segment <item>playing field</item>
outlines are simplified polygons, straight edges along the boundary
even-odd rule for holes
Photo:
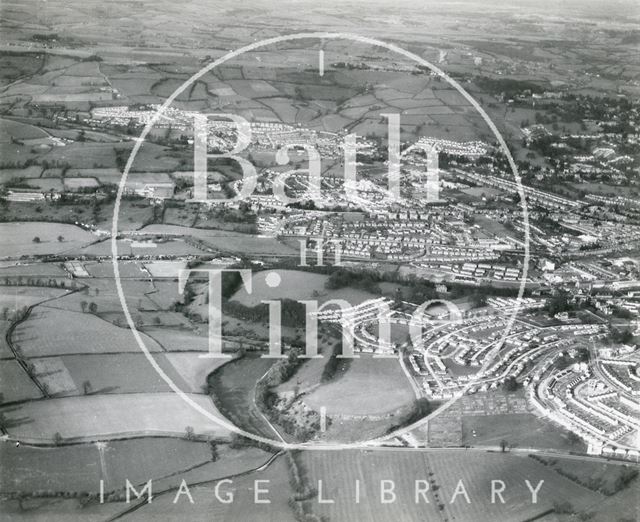
[[[32,402],[14,407],[6,407],[1,410],[9,424],[8,431],[11,436],[20,439],[39,441],[52,440],[55,433],[59,433],[64,439],[89,440],[116,438],[134,435],[183,435],[187,426],[193,427],[195,433],[206,434],[223,437],[228,435],[228,431],[216,424],[187,404],[175,393],[161,393],[151,394],[104,395],[94,395],[53,399]],[[209,397],[201,395],[188,395],[192,400],[213,415],[219,415]]]

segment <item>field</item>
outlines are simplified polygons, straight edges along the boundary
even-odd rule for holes
[[[463,416],[462,421],[462,437],[463,444],[497,446],[501,440],[505,440],[515,447],[525,448],[529,447],[563,449],[577,451],[583,449],[583,443],[572,443],[567,432],[559,427],[529,413],[517,414]]]
[[[397,360],[393,359],[377,359],[367,355],[362,355],[359,359],[355,359],[350,363],[349,368],[345,374],[339,376],[332,382],[322,385],[303,399],[309,406],[317,411],[324,405],[329,416],[351,415],[355,416],[380,415],[391,413],[405,406],[410,405],[415,398],[413,391]]]
[[[0,462],[4,471],[0,479],[1,491],[40,490],[83,491],[98,491],[100,478],[106,481],[105,487],[107,491],[124,486],[127,477],[135,485],[151,478],[156,478],[209,461],[211,456],[207,443],[194,442],[173,438],[140,438],[134,439],[108,442],[103,452],[104,459],[104,469],[100,462],[101,452],[96,444],[84,444],[51,448],[24,447],[16,448],[14,444],[0,444]],[[137,455],[146,455],[134,469],[129,464],[131,459]],[[163,459],[153,458],[153,454],[163,454]]]
[[[92,394],[109,394],[170,392],[170,386],[160,377],[143,353],[118,353],[116,354],[98,354],[64,355],[60,357],[50,357],[42,360],[58,360],[70,377],[77,394],[84,393],[83,387],[85,382],[90,382],[90,390]],[[155,353],[153,358],[163,370],[180,389],[190,391],[180,376],[166,359],[166,355]]]
[[[164,356],[174,368],[186,384],[185,391],[189,391],[195,393],[202,393],[207,385],[207,378],[209,374],[228,361],[227,359],[210,359],[201,357],[202,353],[184,352],[182,353],[167,353]]]
[[[143,231],[148,234],[153,235],[184,236],[191,236],[202,241],[213,249],[228,253],[239,253],[259,255],[263,254],[284,255],[292,255],[297,254],[296,250],[273,238],[265,238],[228,231],[209,230],[169,225],[161,225],[154,224],[144,227]]]
[[[67,292],[60,289],[45,287],[11,286],[3,286],[0,296],[0,309],[6,309],[11,312],[24,307],[28,307],[46,300],[58,298]],[[0,272],[1,277],[2,271]]]
[[[139,348],[130,330],[117,327],[89,313],[71,312],[45,307],[38,307],[33,311],[28,320],[20,324],[15,330],[13,340],[26,356],[32,357],[69,354],[139,352]],[[145,337],[145,343],[150,352],[162,350],[152,339]]]
[[[233,492],[233,503],[222,503],[215,498],[214,489],[216,483],[212,481],[206,484],[190,487],[194,502],[193,504],[173,503],[175,493],[162,495],[130,514],[127,519],[132,521],[161,520],[173,520],[187,516],[189,520],[225,520],[279,522],[296,522],[288,503],[292,493],[288,481],[288,471],[282,458],[278,458],[267,469],[251,473],[245,476],[234,477],[231,484],[222,484],[219,491],[221,498],[228,492]],[[267,506],[254,502],[255,480],[265,480],[270,482],[261,484],[269,491],[263,495],[272,502]],[[184,503],[189,501],[182,496]]]
[[[585,462],[563,458],[558,458],[542,457],[540,460],[561,475],[584,485],[590,489],[609,495],[614,494],[619,488],[618,480],[625,475],[631,473],[636,468],[617,462],[612,463],[604,461],[598,462],[597,461]],[[631,483],[630,489],[637,489],[637,476],[635,481]]]
[[[2,360],[0,363],[0,392],[2,395],[3,403],[17,401],[40,398],[42,394],[38,388],[17,361],[13,360]]]
[[[521,521],[545,512],[557,501],[570,498],[574,506],[583,507],[598,501],[602,496],[580,487],[527,458],[501,454],[443,451],[432,452],[412,451],[396,451],[390,450],[382,452],[355,451],[325,452],[307,451],[303,456],[310,481],[315,484],[322,479],[326,498],[334,499],[336,503],[317,506],[317,512],[336,522],[354,520],[386,521],[391,520],[451,520],[482,522],[505,521]],[[380,504],[380,480],[392,480],[395,486],[396,502]],[[495,505],[491,503],[491,480],[501,480],[505,482],[504,505],[497,497]],[[537,504],[533,504],[524,480],[529,480],[534,489],[540,480],[545,480],[538,494]],[[425,498],[415,494],[417,480],[429,481],[429,490]],[[454,498],[456,487],[461,479],[469,498],[469,504],[461,493]],[[360,480],[361,502],[355,502],[355,480]]]
[[[152,263],[148,263],[144,265],[146,270],[155,278],[178,278],[180,270],[183,270],[186,266],[186,261],[157,261]]]
[[[254,433],[270,438],[274,437],[273,431],[269,428],[256,406],[254,400],[256,383],[265,373],[273,363],[273,359],[265,359],[251,355],[247,355],[241,359],[231,361],[219,368],[209,376],[208,380],[213,400],[219,411],[236,425],[249,432]]]
[[[52,399],[27,403],[23,405],[2,408],[2,412],[7,420],[9,434],[15,438],[34,441],[51,441],[55,433],[59,433],[64,439],[79,440],[96,440],[136,435],[184,435],[186,426],[192,426],[196,433],[226,437],[228,432],[188,405],[175,393],[142,394],[106,395],[95,395]],[[200,395],[190,395],[191,399],[213,415],[219,415],[208,397]]]
[[[0,358],[9,358],[14,356],[10,349],[6,341],[6,335],[7,331],[11,324],[11,321],[0,320]]]
[[[203,332],[198,334],[192,331],[172,329],[158,328],[151,327],[146,329],[145,333],[152,338],[168,352],[193,351],[203,352],[208,351],[208,340],[207,333]]]
[[[318,300],[319,305],[331,299],[343,299],[353,306],[377,296],[361,290],[350,288],[345,288],[334,290],[326,290],[325,286],[328,276],[321,274],[317,274],[293,270],[270,270],[255,273],[252,278],[251,286],[252,292],[248,293],[243,285],[231,298],[247,306],[256,306],[266,299]],[[280,284],[274,288],[268,287],[267,278],[271,273],[276,273],[280,278]]]
[[[0,143],[9,142],[12,137],[19,140],[24,140],[42,138],[47,138],[48,136],[45,132],[37,127],[12,120],[0,119]]]
[[[77,292],[47,303],[42,308],[59,310],[71,313],[82,312],[83,301],[87,307],[92,302],[96,304],[98,315],[105,313],[119,313],[123,311],[117,292],[116,284],[113,278],[105,277],[90,279],[83,278],[78,280],[79,284],[87,287]],[[153,302],[146,297],[145,293],[154,291],[154,286],[148,281],[122,278],[121,284],[128,306],[133,310],[155,311],[157,308]],[[102,263],[101,267],[106,267],[106,271],[111,269],[108,263]],[[136,265],[123,265],[123,271],[126,275],[126,267]]]
[[[15,222],[13,223],[0,223],[0,235],[3,239],[3,248],[2,253],[3,257],[30,255],[58,254],[74,250],[97,240],[96,236],[76,226],[58,223],[36,222]]]

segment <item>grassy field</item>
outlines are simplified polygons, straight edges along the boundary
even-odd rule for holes
[[[47,303],[43,308],[47,308],[72,312],[82,312],[82,302],[84,301],[87,305],[92,302],[96,303],[98,314],[114,312],[118,313],[122,312],[122,306],[118,296],[115,280],[108,276],[100,279],[81,279],[77,282],[87,287],[78,292]],[[146,293],[154,291],[154,287],[149,281],[145,281],[123,278],[120,283],[127,302],[132,314],[137,310],[155,311],[158,307],[146,297]],[[109,267],[105,262],[99,266],[105,267],[105,273],[109,274]],[[124,265],[123,274],[127,274],[127,267],[135,267],[135,265]]]
[[[96,236],[76,226],[58,223],[36,222],[14,222],[12,223],[0,223],[0,235],[3,239],[3,245],[2,256],[11,256],[55,254],[67,252],[86,245],[97,240]],[[36,237],[40,241],[35,241]],[[62,241],[57,238],[61,237]]]
[[[572,442],[566,431],[557,426],[537,417],[530,413],[515,414],[462,416],[462,443],[475,446],[481,445],[498,446],[501,440],[505,440],[514,447],[529,447],[559,449],[563,450],[580,451],[586,449],[582,442]]]
[[[539,514],[550,508],[554,501],[570,498],[576,506],[584,506],[599,500],[602,496],[580,487],[527,458],[500,454],[483,454],[445,451],[439,452],[396,451],[390,450],[383,452],[349,451],[331,452],[305,452],[303,458],[311,481],[323,480],[325,498],[335,499],[335,503],[317,506],[318,513],[329,517],[332,521],[367,520],[373,521],[402,520],[451,520],[475,522],[520,521]],[[380,480],[391,480],[395,483],[396,502],[387,504],[380,503]],[[491,480],[501,480],[505,482],[504,505],[497,498],[495,504],[491,504]],[[431,485],[427,494],[428,505],[421,496],[416,504],[415,480],[428,480]],[[535,489],[539,480],[545,480],[539,492],[537,504],[531,504],[531,495],[524,482],[527,478]],[[460,479],[469,495],[469,504],[461,493],[450,503]],[[361,502],[355,503],[355,480],[360,480]]]
[[[0,508],[6,520],[11,521],[26,520],[42,522],[52,521],[79,522],[99,522],[110,519],[123,510],[122,504],[116,503],[94,504],[87,506],[82,506],[78,499],[59,497],[51,499],[35,498],[13,499],[6,497],[0,499]]]
[[[355,359],[350,363],[349,368],[345,374],[339,376],[332,382],[322,385],[303,399],[309,406],[317,411],[324,405],[328,415],[353,415],[357,416],[380,415],[393,412],[404,406],[410,405],[415,398],[413,391],[397,360],[393,359],[377,359],[372,356],[363,354],[359,359]]]
[[[15,330],[13,340],[26,356],[31,357],[70,354],[104,353],[137,352],[141,351],[131,332],[127,329],[117,327],[90,313],[72,312],[45,307],[39,307],[34,310],[27,321],[20,324]],[[160,347],[152,339],[145,337],[145,344],[150,351],[161,351]]]
[[[320,305],[330,299],[343,299],[353,306],[377,296],[361,290],[350,288],[345,288],[334,290],[326,290],[325,286],[328,276],[321,274],[317,274],[294,270],[270,270],[255,273],[252,278],[252,291],[250,295],[243,286],[231,298],[247,306],[255,306],[263,300],[274,299],[317,300]],[[280,284],[274,288],[267,286],[267,277],[272,273],[276,273],[280,278]]]
[[[223,504],[214,495],[215,482],[189,488],[194,500],[194,504],[188,504],[188,500],[184,497],[174,505],[174,493],[162,495],[130,514],[127,519],[132,521],[161,520],[173,520],[186,517],[190,520],[213,520],[281,522],[296,522],[288,502],[292,493],[288,481],[288,471],[282,458],[279,458],[264,471],[257,471],[242,477],[233,478],[233,484],[223,484],[220,488],[220,495],[224,496],[227,492],[233,492],[233,503]],[[263,495],[272,501],[268,506],[254,503],[254,480],[265,480],[270,482],[261,484],[261,487],[268,488],[269,492]]]
[[[191,236],[206,243],[210,247],[224,252],[235,253],[242,253],[246,255],[258,255],[262,254],[285,255],[298,254],[296,250],[272,238],[263,238],[251,235],[228,231],[208,230],[170,225],[163,225],[153,224],[143,228],[144,233],[156,235],[183,236]]]
[[[13,354],[10,349],[6,341],[6,335],[7,331],[11,324],[11,321],[0,320],[0,358],[13,358]]]
[[[155,278],[177,278],[180,270],[184,269],[186,266],[186,261],[158,261],[151,263],[144,264],[146,270]]]
[[[207,376],[212,372],[228,361],[227,359],[210,359],[201,357],[202,353],[185,352],[181,353],[168,353],[163,355],[182,378],[186,385],[185,391],[189,391],[195,393],[203,393],[207,386]]]
[[[4,360],[0,362],[0,392],[3,398],[3,402],[9,402],[40,398],[42,395],[38,388],[17,361],[13,360]]]
[[[47,138],[48,136],[43,130],[35,126],[11,120],[4,119],[0,119],[0,142],[7,142],[14,138],[20,140],[40,138]]]
[[[146,334],[155,340],[168,352],[195,351],[203,352],[208,351],[208,338],[206,332],[196,333],[191,331],[185,330],[158,328],[151,327],[145,330]]]
[[[78,394],[83,394],[84,382],[89,382],[91,394],[108,394],[169,392],[171,387],[160,377],[147,359],[142,353],[118,353],[116,354],[97,354],[67,355],[57,358],[48,358],[44,360],[59,359],[70,376]],[[177,386],[186,391],[191,391],[186,383],[167,360],[165,354],[156,353],[153,357],[163,370]]]
[[[206,462],[212,457],[207,444],[203,442],[194,442],[173,438],[143,438],[108,442],[103,452],[104,468],[101,464],[100,451],[96,444],[91,443],[51,448],[41,448],[25,446],[18,448],[13,444],[0,444],[0,463],[5,471],[0,478],[0,487],[3,492],[45,490],[68,491],[99,491],[99,479],[105,480],[105,490],[123,487],[127,478],[134,484],[140,483],[152,478],[156,478]],[[130,466],[132,460],[136,462],[136,466]],[[164,458],[156,458],[160,454]]]
[[[28,307],[46,300],[59,297],[65,294],[65,290],[55,288],[43,287],[13,286],[3,286],[0,295],[0,310],[6,309],[10,312],[14,311],[23,307]]]
[[[256,383],[265,373],[273,363],[274,359],[265,359],[251,355],[247,355],[241,359],[231,361],[209,375],[208,381],[214,402],[219,411],[236,425],[251,433],[256,433],[271,438],[275,436],[264,420],[257,408],[254,401],[255,387]]]
[[[540,460],[561,475],[587,487],[592,490],[601,492],[608,496],[616,493],[619,488],[617,481],[634,470],[634,466],[624,465],[620,463],[610,463],[605,461],[599,462],[592,461],[588,462],[584,462],[563,458],[557,458],[543,457]],[[637,490],[638,485],[637,478],[627,487]]]
[[[176,393],[157,393],[153,394],[141,393],[142,394],[106,395],[95,395],[76,397],[69,397],[31,402],[23,405],[6,407],[1,410],[9,424],[8,431],[10,435],[19,439],[44,441],[52,440],[55,433],[60,433],[64,439],[76,439],[88,438],[92,439],[115,438],[136,434],[159,435],[168,434],[183,435],[187,426],[193,427],[196,433],[226,437],[228,432],[188,405]],[[193,400],[213,415],[219,415],[209,397],[198,395],[189,395]]]

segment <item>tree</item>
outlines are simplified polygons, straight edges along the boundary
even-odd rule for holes
[[[573,432],[569,432],[567,436],[567,438],[571,445],[575,445],[580,443],[583,441],[582,440],[577,434]]]
[[[85,380],[83,383],[83,391],[84,395],[87,395],[91,393],[92,389],[92,388],[91,384],[89,380]]]
[[[84,300],[80,302],[80,305],[83,313],[85,312],[88,304],[86,300],[85,302]]]
[[[53,437],[54,444],[57,446],[58,446],[62,443],[63,439],[63,438],[59,432],[56,432]]]
[[[60,234],[57,238],[58,242],[62,242],[64,241],[64,237],[61,235]]]
[[[209,441],[209,445],[211,453],[212,460],[213,462],[217,461],[219,457],[217,445],[216,441],[211,440],[213,441]]]
[[[511,376],[509,376],[505,379],[504,384],[504,389],[507,391],[512,392],[517,390],[519,385],[518,384],[515,377]]]
[[[500,442],[500,447],[502,452],[504,452],[507,450],[508,446],[508,442],[504,439],[503,438]]]
[[[194,440],[195,436],[194,428],[191,426],[186,426],[185,431],[185,439],[190,441]]]
[[[553,506],[554,511],[558,514],[570,514],[574,513],[574,508],[571,503],[565,500],[561,501],[554,501]]]
[[[98,305],[94,302],[91,302],[89,305],[89,310],[92,314],[96,314],[98,309]]]
[[[32,242],[36,243],[40,243],[41,241],[41,239],[37,236],[35,236],[32,240]]]

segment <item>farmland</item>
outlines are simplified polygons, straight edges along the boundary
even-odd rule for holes
[[[191,407],[187,406],[179,396],[173,393],[164,393],[147,394],[118,394],[59,398],[32,402],[17,406],[4,407],[2,412],[7,420],[9,434],[15,438],[43,442],[53,440],[55,433],[59,433],[63,439],[74,440],[98,440],[106,438],[116,438],[134,434],[145,435],[183,435],[187,426],[193,427],[196,433],[225,437],[228,432]],[[208,397],[200,395],[191,395],[191,399],[213,415],[219,415]]]
[[[615,340],[621,302],[638,315],[636,251],[617,252],[640,241],[637,172],[639,67],[633,2],[475,2],[349,4],[294,1],[250,3],[45,1],[2,0],[0,69],[0,312],[0,518],[10,520],[219,520],[291,522],[382,521],[496,522],[638,519],[637,480],[615,495],[627,469],[591,454],[617,445],[617,458],[637,443],[621,386],[595,371],[598,362],[620,359],[612,374],[637,388],[638,362],[634,332],[619,331],[625,346]],[[343,300],[354,306],[381,297],[394,309],[391,339],[402,358],[373,358],[367,350],[380,353],[373,310],[351,310],[339,321],[356,325],[358,359],[329,358],[340,351],[339,327],[321,318],[319,346],[322,357],[297,360],[305,341],[303,305],[287,302],[282,314],[283,361],[263,358],[273,326],[264,300]],[[222,346],[234,359],[206,358],[210,304],[206,274],[193,274],[181,296],[177,277],[184,268],[251,267],[251,293],[239,284],[223,295]],[[207,203],[195,191],[194,113],[240,116],[250,122],[249,146],[239,151],[245,129],[217,123],[206,134]],[[445,297],[469,312],[471,330],[426,321],[424,353],[410,343],[408,319],[419,297],[440,302],[425,311],[432,316],[446,312]],[[238,437],[189,405],[264,437],[333,445],[380,438],[361,450],[279,450]],[[586,399],[583,410],[624,402],[607,432],[592,417],[572,433],[537,415],[571,410],[571,399]],[[528,267],[527,300],[508,340],[497,341],[511,306],[512,267],[524,277]],[[318,238],[339,241],[344,268],[311,268]],[[270,37],[334,30],[336,34],[279,40],[240,54],[205,72],[204,68],[227,53]],[[401,194],[390,194],[395,138],[392,114],[400,117]],[[389,432],[437,408],[464,388],[469,393],[407,433],[389,438]],[[321,196],[303,194],[313,157],[311,146],[321,155]],[[127,478],[139,488],[153,479],[153,503],[120,499]],[[240,157],[256,166],[256,188],[251,198],[232,197],[245,182]],[[440,155],[436,199],[429,191],[430,141]],[[292,204],[277,201],[274,181],[285,172]],[[268,481],[269,505],[255,504],[256,479]],[[197,78],[159,115],[156,108],[197,72]],[[231,504],[216,499],[216,480],[232,479],[221,488],[235,495]],[[296,269],[301,240],[308,245],[308,272]],[[96,492],[104,479],[108,500],[102,506],[81,492]],[[555,297],[562,298],[569,320],[552,319]],[[188,482],[194,500],[173,497],[182,478]],[[383,480],[394,481],[393,502],[380,501]],[[351,162],[358,172],[349,192],[341,177]],[[504,502],[491,497],[493,480],[505,481]],[[356,135],[356,150],[350,163],[345,136]],[[584,197],[590,194],[634,197],[618,201]],[[515,195],[510,167],[526,187]],[[115,195],[126,167],[130,171],[121,198]],[[627,451],[628,469],[637,469],[637,453]],[[534,503],[526,480],[542,486]],[[111,264],[112,238],[119,254],[117,269]],[[342,38],[341,32],[370,36],[374,40]],[[119,209],[116,237],[110,237],[116,205]],[[336,263],[326,242],[325,265]],[[555,345],[548,337],[567,326]],[[573,364],[574,349],[587,364]],[[429,489],[416,495],[416,480]],[[140,337],[152,355],[140,353]],[[639,326],[626,316],[624,328]],[[501,356],[487,361],[494,346]],[[463,483],[468,501],[455,488]],[[544,402],[535,411],[532,396]]]
[[[305,397],[304,401],[315,410],[319,410],[321,406],[326,407],[328,416],[352,415],[361,416],[389,414],[401,408],[411,404],[415,397],[409,383],[404,375],[396,358],[388,359],[377,359],[372,356],[363,354],[360,358],[352,360],[347,371],[328,384],[324,384]]]
[[[89,383],[91,393],[100,394],[122,393],[169,392],[170,388],[157,373],[145,356],[141,353],[97,354],[65,355],[53,358],[49,357],[41,360],[58,360],[71,379],[72,384],[78,394],[83,394],[84,383]],[[155,354],[154,359],[168,376],[182,389],[188,390],[185,383],[171,365],[167,362],[165,354]],[[49,376],[56,378],[56,374]]]
[[[16,222],[14,223],[0,223],[0,235],[3,239],[3,249],[2,253],[4,257],[13,257],[27,255],[58,254],[85,246],[97,240],[96,236],[76,226],[57,223],[33,222],[22,223]]]
[[[222,366],[209,375],[208,382],[211,395],[216,406],[221,413],[239,427],[249,432],[272,438],[274,435],[265,422],[255,403],[255,386],[258,381],[273,363],[273,360],[248,355],[242,358],[232,361]]]
[[[38,307],[31,315],[28,320],[19,325],[14,334],[14,342],[27,356],[31,357],[83,353],[105,353],[138,352],[139,348],[133,336],[130,331],[115,326],[91,314],[79,312],[70,312],[44,307]],[[150,351],[161,351],[160,347],[152,340],[146,337],[145,344]],[[74,333],[71,337],[68,332]]]
[[[244,253],[248,255],[262,255],[266,254],[277,255],[297,255],[297,250],[273,238],[263,238],[257,236],[228,231],[197,229],[198,228],[181,227],[173,225],[162,225],[152,224],[141,229],[147,234],[162,236],[190,236],[202,241],[213,249],[227,253]]]
[[[501,454],[444,451],[430,452],[409,452],[389,450],[382,452],[353,451],[343,452],[306,452],[303,457],[310,481],[323,480],[325,498],[335,499],[335,504],[318,506],[318,511],[336,521],[359,520],[385,521],[391,519],[410,520],[446,518],[450,520],[505,521],[516,521],[545,512],[557,501],[569,498],[578,509],[584,508],[604,497],[578,486],[528,458]],[[391,480],[395,483],[396,502],[380,504],[380,480]],[[496,503],[491,503],[491,480],[501,480],[505,482],[504,505],[496,497]],[[533,504],[524,480],[529,480],[535,489],[540,480],[545,480],[538,494],[537,504]],[[416,503],[415,484],[417,480],[429,481],[429,490],[425,498],[419,495]],[[462,495],[454,496],[459,481],[463,481],[470,503]],[[356,503],[355,480],[360,480],[361,503]]]
[[[572,442],[569,438],[567,432],[529,413],[522,413],[518,414],[505,414],[473,416],[463,416],[462,421],[462,444],[496,446],[502,440],[506,440],[515,447],[538,447],[564,449],[575,451],[582,447],[581,443]]]
[[[215,482],[190,487],[194,502],[188,509],[190,520],[208,520],[212,517],[227,520],[263,520],[271,522],[294,522],[295,518],[288,504],[291,492],[288,480],[288,472],[282,458],[279,458],[265,470],[257,471],[242,477],[234,477],[232,484],[223,484],[220,490],[220,497],[224,498],[227,492],[233,492],[233,503],[221,503],[216,497],[214,493]],[[184,511],[184,506],[181,502],[173,503],[175,493],[160,496],[150,504],[146,504],[140,509],[132,513],[128,519],[135,521],[142,521],[150,518],[159,519],[163,518],[168,519],[181,516]],[[264,496],[272,501],[266,510],[264,505],[254,503],[254,480],[267,480],[269,493]]]
[[[252,276],[251,287],[251,293],[247,292],[243,285],[231,298],[247,306],[256,306],[266,299],[284,299],[307,300],[312,299],[316,300],[321,304],[331,299],[343,299],[354,306],[369,299],[375,299],[374,295],[364,291],[352,288],[344,288],[333,290],[325,290],[325,284],[328,279],[326,275],[293,270],[275,270],[257,272]],[[274,272],[280,279],[280,284],[272,289],[267,283],[267,277]]]
[[[2,360],[0,363],[0,392],[4,402],[20,401],[39,398],[43,395],[20,365],[14,360]]]
[[[184,389],[196,393],[202,393],[207,387],[207,376],[227,361],[226,359],[209,359],[201,357],[202,353],[184,352],[182,353],[169,353],[164,355],[186,384],[187,388]]]
[[[13,445],[4,444],[0,446],[0,461],[7,472],[0,479],[1,491],[16,491],[33,489],[42,490],[87,491],[98,491],[100,478],[107,480],[107,490],[123,486],[127,477],[134,483],[138,483],[196,465],[210,460],[211,455],[206,443],[188,441],[172,438],[141,438],[109,442],[103,451],[104,459],[104,469],[100,462],[100,450],[96,444],[82,444],[75,446],[63,446],[52,448],[43,448],[31,447],[17,448]],[[146,458],[137,469],[132,469],[127,465],[131,458],[137,454],[144,454],[150,457],[156,453],[162,453],[166,457],[162,459]],[[51,471],[50,475],[33,472],[35,462],[40,462],[43,468]]]
[[[43,287],[13,286],[4,286],[0,295],[0,309],[7,309],[9,313],[13,312],[24,307],[29,307],[35,304],[52,299],[55,299],[65,294],[65,290],[53,288]]]

